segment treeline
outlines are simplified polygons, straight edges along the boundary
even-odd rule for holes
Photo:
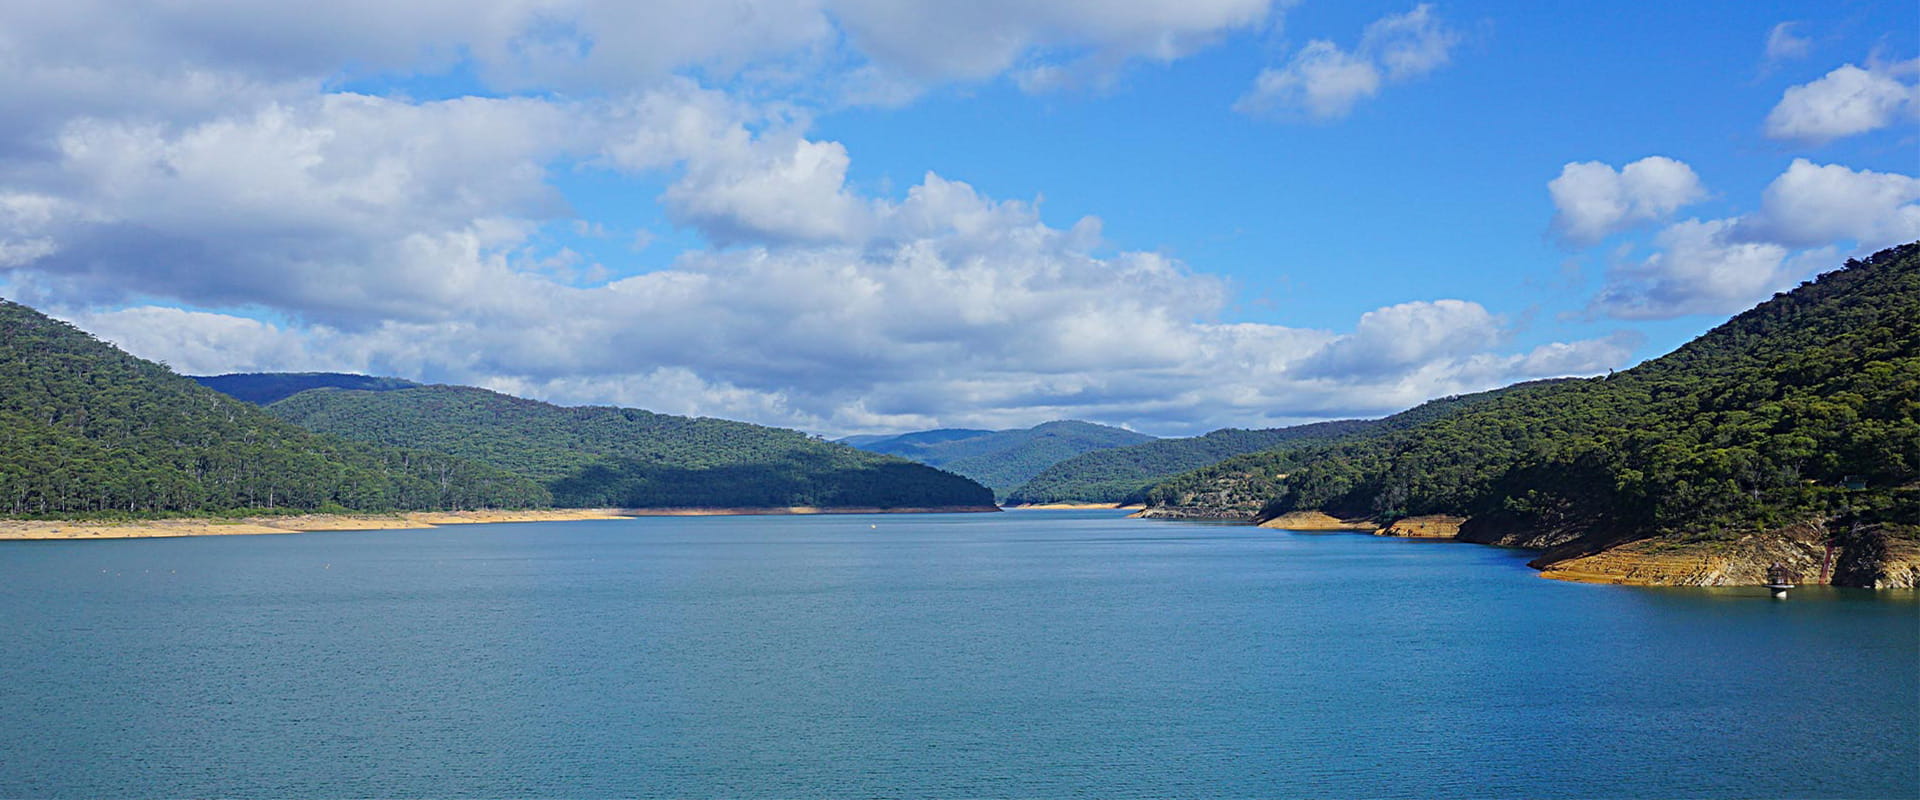
[[[971,480],[930,467],[821,440],[799,432],[719,419],[683,417],[614,407],[562,407],[470,387],[434,386],[376,392],[321,389],[304,392],[269,406],[269,412],[308,429],[381,445],[428,449],[483,462],[542,483],[560,506],[674,507],[861,506],[890,508],[992,505],[991,493]]]
[[[1619,539],[1668,534],[1721,538],[1811,518],[1847,516],[1920,524],[1915,484],[1920,472],[1920,242],[1884,251],[1769,300],[1663,357],[1608,377],[1521,388],[1475,408],[1408,429],[1334,444],[1276,449],[1233,459],[1159,484],[1148,492],[1152,504],[1257,509],[1263,518],[1305,508],[1384,520],[1431,513],[1457,514],[1517,527],[1565,530],[1570,535]]]
[[[217,513],[242,508],[392,510],[542,506],[551,500],[544,487],[501,470],[437,453],[380,448],[311,434],[150,362],[134,358],[72,326],[15,303],[0,301],[0,514],[62,516],[105,514]]]

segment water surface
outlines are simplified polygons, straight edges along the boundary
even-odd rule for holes
[[[1911,594],[1802,588],[1782,603],[1757,590],[1650,590],[1541,581],[1515,552],[1480,546],[1119,518],[1110,511],[972,515],[685,518],[463,526],[429,530],[0,545],[0,796],[744,796],[748,797],[1505,796],[1920,796],[1920,606]]]

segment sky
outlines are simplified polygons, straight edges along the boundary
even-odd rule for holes
[[[348,0],[322,5],[232,0],[0,0],[0,296],[33,306],[182,372],[347,371],[484,387],[563,404],[611,404],[792,427],[831,436],[950,427],[1010,428],[1073,417],[1166,436],[1388,414],[1433,398],[1545,377],[1604,374],[1665,353],[1774,293],[1884,247],[1920,239],[1920,8],[1911,1],[1566,3],[1283,0],[983,0],[967,3],[866,0]]]

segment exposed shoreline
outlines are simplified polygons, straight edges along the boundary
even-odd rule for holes
[[[1791,525],[1726,541],[1694,543],[1663,537],[1634,540],[1575,555],[1564,555],[1553,547],[1555,541],[1536,537],[1491,535],[1486,531],[1463,535],[1467,517],[1432,515],[1404,518],[1384,526],[1369,518],[1341,518],[1318,511],[1296,511],[1259,523],[1257,527],[1302,532],[1350,531],[1388,537],[1424,539],[1512,547],[1543,552],[1529,563],[1541,578],[1578,583],[1644,586],[1750,586],[1766,584],[1769,565],[1783,565],[1799,577],[1796,582],[1881,589],[1911,590],[1920,584],[1920,543],[1871,532],[1872,540],[1833,547],[1837,540],[1820,525]]]
[[[1002,511],[997,505],[976,506],[898,507],[889,508],[871,507],[815,507],[811,506],[702,508],[698,507],[620,509],[617,513],[623,517],[686,516],[741,516],[796,515],[875,514],[923,513],[990,513]]]
[[[388,514],[317,514],[219,519],[195,518],[143,520],[34,520],[0,519],[0,541],[162,538],[194,536],[291,534],[318,531],[354,531],[427,529],[449,525],[630,519],[638,517],[686,516],[888,513],[943,513],[999,511],[991,506],[895,508],[891,509],[790,507],[780,508],[714,508],[489,510],[448,512],[407,512]]]
[[[1020,504],[1003,506],[1007,510],[1142,510],[1145,506],[1138,504],[1097,503],[1078,503],[1060,502],[1058,503]]]
[[[34,520],[0,519],[0,540],[52,540],[154,538],[192,536],[286,534],[317,531],[338,531],[424,529],[457,524],[625,519],[619,509],[544,509],[540,510],[492,510],[445,512],[407,512],[388,514],[316,514],[218,519],[193,518],[142,520]]]

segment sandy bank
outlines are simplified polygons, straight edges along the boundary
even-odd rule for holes
[[[1384,528],[1374,531],[1374,535],[1408,538],[1453,539],[1458,537],[1461,527],[1467,520],[1463,517],[1444,515],[1428,515],[1403,518],[1397,520]]]
[[[1040,504],[1021,504],[1004,506],[1008,510],[1141,510],[1145,506],[1138,504],[1065,503],[1044,503]]]
[[[315,531],[421,529],[456,524],[621,519],[626,515],[616,509],[552,509],[548,510],[492,510],[449,512],[412,512],[395,514],[309,515],[232,519],[181,519],[118,521],[72,521],[0,520],[0,540],[148,538],[217,535],[282,534]]]
[[[1303,531],[1360,531],[1373,532],[1380,529],[1377,523],[1370,519],[1361,518],[1343,519],[1318,511],[1294,511],[1260,523],[1258,527],[1277,529]]]
[[[116,539],[220,535],[285,534],[312,531],[339,531],[421,529],[463,524],[627,519],[637,517],[670,516],[998,512],[996,505],[916,508],[827,508],[805,507],[765,508],[693,508],[490,510],[447,512],[411,512],[392,514],[320,514],[230,519],[177,519],[121,521],[0,520],[0,540]]]

